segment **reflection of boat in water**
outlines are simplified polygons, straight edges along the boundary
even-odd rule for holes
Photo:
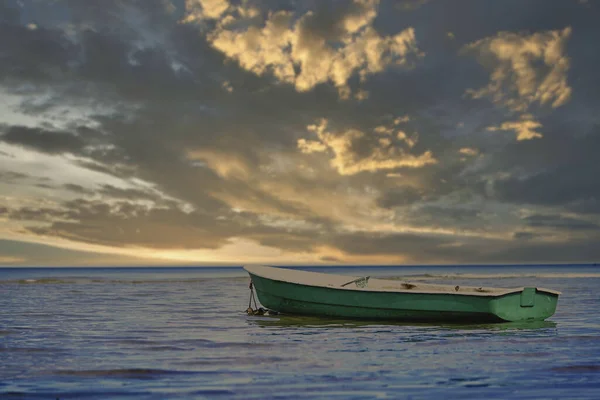
[[[507,289],[503,288],[475,287],[413,283],[365,277],[354,277],[261,266],[248,266],[244,268],[249,273],[261,304],[269,309],[288,314],[323,316],[356,319],[414,321],[476,322],[480,323],[493,322],[544,320],[554,314],[560,292],[548,289],[529,287]]]
[[[374,327],[418,327],[420,326],[428,328],[432,327],[432,323],[421,322],[366,320],[328,318],[298,315],[281,315],[277,316],[268,316],[256,318],[249,320],[252,324],[263,328],[288,328],[292,329],[301,328],[346,329],[354,329]],[[526,321],[495,323],[472,324],[450,323],[444,322],[434,325],[442,329],[455,330],[530,330],[556,328],[557,324],[552,321],[531,320],[533,321]]]

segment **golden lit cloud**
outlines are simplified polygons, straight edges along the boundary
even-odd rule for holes
[[[407,255],[397,254],[367,254],[363,255],[357,254],[349,254],[349,253],[332,246],[319,246],[316,250],[320,256],[319,259],[326,261],[347,264],[370,265],[396,265],[406,263],[412,261]]]
[[[280,81],[294,85],[299,92],[310,90],[320,83],[332,82],[342,98],[349,98],[351,91],[348,82],[351,76],[357,72],[363,81],[367,76],[381,72],[390,65],[407,65],[408,57],[421,55],[417,48],[414,28],[408,28],[393,36],[382,36],[373,28],[372,23],[377,14],[378,0],[355,0],[347,13],[342,16],[336,31],[326,36],[314,28],[319,16],[311,10],[298,18],[290,11],[271,12],[262,26],[242,24],[243,29],[234,28],[234,23],[250,16],[255,17],[257,13],[251,13],[243,6],[235,8],[229,7],[226,1],[220,0],[187,1],[186,23],[204,19],[216,21],[215,28],[208,36],[212,46],[239,63],[241,67],[258,75],[270,72]],[[359,90],[354,97],[361,101],[369,97],[367,91]]]
[[[531,104],[537,103],[555,108],[565,104],[570,99],[571,89],[567,81],[567,74],[571,63],[566,53],[566,43],[571,34],[571,27],[565,29],[525,35],[508,32],[500,32],[496,36],[483,39],[468,45],[464,50],[474,53],[480,62],[491,71],[490,82],[487,86],[477,90],[469,90],[468,93],[475,98],[490,97],[496,104],[502,104],[515,111],[522,112],[526,111]]]
[[[403,167],[408,168],[418,168],[437,163],[431,151],[426,151],[420,155],[413,155],[408,153],[390,138],[377,138],[378,135],[392,133],[391,128],[384,126],[379,126],[374,129],[375,135],[370,136],[357,129],[350,129],[340,132],[331,132],[327,130],[328,121],[323,119],[317,124],[309,125],[307,129],[317,135],[319,141],[307,141],[303,139],[298,140],[298,147],[303,153],[315,152],[315,148],[320,152],[327,148],[333,156],[329,164],[342,175],[353,175],[363,172],[374,172],[382,170],[390,170]],[[416,138],[409,138],[403,131],[399,131],[396,137],[398,141],[404,142],[411,149],[416,143]]]
[[[475,156],[479,154],[479,152],[477,149],[473,148],[461,148],[459,151],[460,154],[470,156]]]
[[[245,162],[238,157],[227,153],[213,150],[192,150],[187,152],[187,158],[191,161],[200,160],[206,163],[206,165],[222,178],[232,178],[245,179],[248,177],[250,168]]]
[[[298,148],[304,153],[310,154],[311,153],[318,152],[322,152],[326,151],[328,147],[323,143],[319,141],[315,141],[303,139],[299,139],[298,142]]]
[[[0,266],[5,265],[17,264],[21,264],[25,262],[27,260],[24,258],[20,257],[4,256],[0,255]]]
[[[393,125],[398,125],[404,123],[406,123],[410,121],[410,116],[406,115],[405,116],[401,116],[394,119],[393,123],[395,124]]]
[[[410,148],[414,147],[416,144],[418,139],[418,135],[414,135],[413,137],[409,137],[404,131],[398,131],[396,136],[398,140],[404,141],[409,147]]]
[[[514,130],[517,135],[516,137],[518,141],[535,139],[537,138],[541,138],[544,136],[535,130],[542,127],[541,123],[538,122],[532,119],[530,115],[525,115],[523,119],[517,121],[505,122],[499,126],[492,126],[487,128],[488,131],[501,131]]]
[[[216,19],[221,17],[229,7],[230,5],[228,0],[186,0],[185,4],[187,13],[184,22],[191,22],[206,19]]]

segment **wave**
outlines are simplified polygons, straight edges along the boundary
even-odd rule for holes
[[[0,391],[0,399],[16,399],[20,400],[25,399],[37,399],[44,400],[57,398],[83,399],[88,398],[92,399],[105,398],[139,398],[143,395],[145,399],[149,394],[149,391],[129,391],[107,390],[91,390],[60,391],[60,397],[56,391],[51,391],[47,392],[43,391]]]
[[[60,370],[52,371],[51,374],[60,375],[84,377],[103,377],[107,378],[111,377],[124,378],[149,378],[159,376],[170,375],[193,374],[196,372],[190,371],[169,370],[159,369],[137,368],[127,368],[125,369],[109,369],[87,370]]]
[[[0,279],[0,285],[7,284],[30,285],[42,285],[46,284],[55,285],[93,284],[132,284],[136,285],[140,284],[181,283],[201,283],[218,278],[203,277],[201,278],[184,278],[162,279],[117,279],[92,277],[65,277],[63,278],[52,278],[20,279]],[[246,277],[221,277],[222,279],[249,279]]]
[[[595,364],[589,365],[586,364],[582,365],[571,365],[551,368],[552,371],[557,372],[575,373],[579,374],[583,373],[600,372],[600,365]]]

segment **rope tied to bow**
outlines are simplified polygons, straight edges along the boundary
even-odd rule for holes
[[[258,305],[254,292],[254,286],[251,280],[249,284],[250,294],[249,303],[246,312],[249,315],[257,315],[261,316],[266,314],[269,315],[277,315],[278,313],[274,311],[270,310],[266,310]],[[252,304],[254,304],[254,308],[252,308]]]
[[[252,306],[252,301],[254,304],[254,308],[257,309],[258,309],[257,302],[254,294],[253,285],[252,281],[250,281],[249,286],[250,291],[250,295],[248,307],[248,310],[247,310],[249,313],[253,311]]]
[[[264,315],[265,311],[262,307],[258,307],[258,306],[255,295],[254,294],[254,289],[252,281],[249,284],[250,294],[249,303],[246,312],[249,315]],[[254,310],[252,307],[252,303],[254,303]]]

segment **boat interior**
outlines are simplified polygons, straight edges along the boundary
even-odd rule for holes
[[[425,283],[395,279],[388,279],[372,278],[368,276],[353,276],[304,271],[294,269],[263,266],[246,266],[245,269],[250,273],[264,278],[303,285],[333,288],[344,290],[387,291],[413,293],[446,294],[457,294],[483,296],[497,296],[522,291],[524,287],[510,288],[484,287]],[[542,288],[536,290],[558,295],[560,292]]]

